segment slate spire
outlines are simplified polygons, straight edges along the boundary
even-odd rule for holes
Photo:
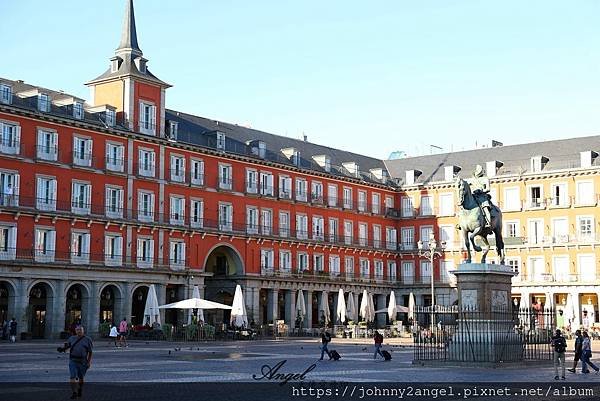
[[[140,56],[143,54],[138,45],[134,11],[133,0],[126,0],[126,9],[123,22],[120,42],[119,46],[116,50],[116,54],[126,53],[130,53],[133,55]]]

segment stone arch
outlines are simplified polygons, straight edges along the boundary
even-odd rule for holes
[[[16,307],[15,303],[16,299],[16,289],[17,287],[13,280],[9,279],[2,279],[0,282],[0,324],[4,321],[10,321],[14,317],[16,318],[15,311],[16,313]]]
[[[226,276],[233,275],[243,275],[245,272],[245,268],[242,255],[240,253],[235,247],[228,243],[221,242],[215,245],[209,250],[203,264],[204,270],[207,272],[212,272],[216,275],[222,275]],[[224,270],[224,274],[217,274]],[[222,265],[226,262],[226,266]]]
[[[80,324],[87,328],[90,324],[89,317],[89,302],[92,295],[88,283],[77,281],[66,284],[64,292],[65,305],[64,316],[64,330],[73,333],[76,326]]]
[[[136,285],[132,288],[132,292],[129,295],[129,302],[131,302],[131,325],[139,325],[143,324],[144,318],[144,310],[147,297],[150,285],[146,283],[141,283]]]
[[[22,330],[31,333],[32,338],[51,338],[53,332],[57,332],[61,330],[59,317],[54,315],[54,307],[56,296],[56,289],[52,282],[44,280],[35,280],[30,283],[27,290],[28,302],[25,312],[25,316],[21,319],[29,330]]]
[[[98,291],[98,293],[94,295],[99,298],[100,304],[99,315],[96,317],[100,323],[113,323],[117,326],[122,318],[120,315],[124,304],[123,290],[120,285],[114,282],[109,282],[101,285]]]

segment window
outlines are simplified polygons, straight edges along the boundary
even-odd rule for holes
[[[259,222],[258,208],[256,207],[250,206],[252,207],[247,207],[246,212],[246,217],[247,233],[252,234],[258,234],[258,220]]]
[[[4,84],[0,84],[0,102],[6,104],[11,104],[12,102],[12,90],[11,86]]]
[[[298,273],[301,273],[308,270],[309,269],[308,258],[308,254],[303,252],[299,252],[297,255],[297,263]]]
[[[273,250],[269,249],[261,249],[261,269],[263,272],[266,271],[272,271],[274,267],[274,254]]]
[[[246,169],[246,192],[249,193],[254,194],[258,193],[258,174],[256,170]]]
[[[5,122],[0,122],[0,133],[1,135],[0,152],[7,154],[20,154],[20,143],[21,127],[16,124]]]
[[[36,193],[36,205],[37,209],[47,211],[56,211],[57,187],[57,182],[55,178],[39,177],[37,178]]]
[[[505,225],[505,234],[508,239],[508,237],[513,238],[520,237],[519,232],[519,221],[507,221]]]
[[[415,248],[414,233],[414,228],[412,227],[403,227],[401,230],[402,249],[405,250],[412,250]]]
[[[452,285],[456,285],[456,280],[455,276],[451,271],[455,270],[454,261],[450,260],[440,260],[440,278],[443,283],[448,283]]]
[[[406,284],[414,284],[415,274],[414,262],[403,262],[402,265],[402,279],[405,285]]]
[[[520,280],[520,259],[518,258],[506,258],[506,265],[510,267],[513,272],[517,274],[514,278],[514,280]]]
[[[315,240],[319,240],[323,241],[324,239],[324,218],[319,216],[314,216],[312,219],[312,239]]]
[[[376,193],[373,193],[372,196],[372,201],[371,210],[373,214],[380,214],[381,210],[380,203],[380,198],[381,198],[380,194]]]
[[[422,196],[421,199],[421,205],[420,212],[421,216],[428,216],[433,215],[433,200],[432,196]]]
[[[352,245],[353,239],[353,222],[351,221],[345,221],[344,224],[344,243],[347,245]]]
[[[570,277],[569,266],[569,256],[553,256],[553,268],[554,280],[558,282],[568,282]]]
[[[455,230],[455,226],[451,225],[441,225],[440,227],[439,225],[440,241],[444,243],[445,243],[446,247],[450,249],[454,248],[454,244],[455,238],[454,239]]]
[[[84,115],[84,113],[83,104],[80,102],[74,102],[73,105],[73,117],[77,119],[83,119]]]
[[[122,172],[124,171],[124,146],[122,145],[111,143],[106,143],[106,169],[111,171]]]
[[[359,212],[366,212],[368,207],[367,202],[367,193],[363,191],[358,191],[358,202],[357,207]]]
[[[146,177],[155,177],[155,152],[151,150],[141,149],[139,151],[139,161],[138,159],[139,167],[139,175]]]
[[[192,159],[191,162],[191,184],[194,185],[200,185],[200,186],[204,184],[204,161],[202,160]]]
[[[16,250],[17,228],[16,226],[0,225],[0,260],[14,260],[16,257]]]
[[[42,112],[49,112],[50,110],[50,100],[48,95],[46,94],[39,94],[38,97],[38,110]]]
[[[378,225],[373,225],[373,247],[376,248],[380,248],[381,246],[381,227]]]
[[[321,254],[316,254],[313,256],[314,264],[313,262],[315,272],[323,272],[324,270],[324,256]]]
[[[536,219],[534,220],[529,220],[528,227],[529,225],[528,239],[530,244],[541,244],[543,240],[544,232],[543,220]]]
[[[352,209],[353,205],[352,194],[352,189],[344,186],[343,191],[343,208],[346,209]]]
[[[272,235],[273,220],[272,211],[273,210],[267,209],[261,209],[261,233],[264,235]]]
[[[185,158],[181,156],[171,155],[171,161],[170,165],[171,165],[170,171],[171,181],[178,182],[185,182]]]
[[[290,177],[284,176],[280,176],[279,179],[279,197],[282,199],[291,199],[292,197],[292,181]]]
[[[545,269],[544,258],[540,257],[530,257],[528,261],[529,263],[528,269],[529,273],[529,279],[533,281],[540,281],[544,280],[545,273],[546,273]]]
[[[170,196],[170,224],[177,225],[183,225],[185,221],[185,198],[178,196]]]
[[[421,283],[425,284],[429,284],[431,281],[432,271],[432,267],[431,262],[427,261],[421,261],[420,266],[420,271]]]
[[[339,276],[340,274],[340,260],[339,256],[335,255],[330,255],[329,258],[329,271],[331,276]]]
[[[19,188],[20,184],[19,175],[15,173],[11,172],[0,171],[0,206],[6,206],[15,207],[19,205]]]
[[[290,234],[290,220],[289,213],[287,212],[280,212],[279,215],[279,235],[282,237],[288,237]]]
[[[337,186],[335,185],[330,184],[329,186],[328,184],[328,206],[333,207],[337,207],[338,205],[338,199]]]
[[[150,222],[154,220],[154,194],[150,192],[144,192],[140,191],[138,194],[138,220],[145,222]]]
[[[566,243],[569,239],[568,220],[565,216],[565,218],[556,218],[552,219],[552,234],[554,243]]]
[[[137,239],[137,267],[152,267],[153,262],[154,258],[154,240],[150,238],[146,238],[142,237]]]
[[[169,126],[168,139],[173,140],[177,140],[178,130],[178,123],[174,121],[170,121],[169,124]]]
[[[304,179],[298,179],[300,178],[296,179],[296,195],[295,197],[297,201],[307,202],[307,181]]]
[[[383,262],[380,260],[375,260],[374,263],[374,275],[376,279],[382,279],[383,277],[384,272],[383,269]]]
[[[54,229],[48,228],[35,228],[35,262],[53,262],[55,254],[55,243],[56,233]]]
[[[454,216],[454,195],[451,193],[444,193],[440,194],[439,201],[440,201],[439,208],[439,216]]]
[[[152,135],[156,135],[156,106],[144,102],[140,102],[139,130],[143,134]]]
[[[37,156],[39,159],[51,161],[56,161],[58,154],[58,138],[56,132],[47,131],[43,130],[39,130],[37,137]]]
[[[232,188],[232,167],[229,165],[219,164],[219,188],[229,190],[233,189]]]
[[[429,241],[433,233],[433,227],[431,226],[422,226],[420,229],[420,241],[422,242],[423,246],[424,249],[428,248],[429,244]]]
[[[232,228],[233,222],[233,207],[231,204],[219,203],[219,229],[226,231],[232,231],[233,227]]]
[[[580,181],[576,183],[576,205],[591,206],[595,205],[594,192],[594,186],[592,181]]]
[[[185,242],[181,241],[170,241],[169,264],[171,268],[182,268],[186,266],[186,246]]]
[[[402,208],[402,217],[410,217],[414,216],[414,206],[413,199],[410,197],[403,197],[401,198]]]
[[[226,138],[225,134],[221,132],[217,132],[216,135],[216,148],[220,150],[225,150],[226,144]]]
[[[323,187],[322,183],[314,181],[312,181],[311,186],[311,198],[312,202],[322,204],[323,202]]]
[[[504,206],[507,211],[521,211],[521,205],[519,189],[518,187],[513,187],[509,188],[504,188]]]
[[[107,217],[112,218],[123,218],[123,194],[124,192],[122,188],[116,187],[107,186],[106,191],[105,202],[106,208],[105,212]]]
[[[279,256],[279,269],[281,272],[285,272],[287,273],[291,272],[291,252],[289,251],[280,251]]]
[[[535,156],[531,158],[531,172],[541,172],[543,168],[543,157],[541,156]]]
[[[192,228],[203,228],[203,200],[191,200],[190,208],[191,214],[190,224]]]
[[[388,265],[387,263],[388,269],[388,277],[391,282],[396,282],[397,280],[397,266],[395,261],[388,261]]]
[[[551,196],[551,205],[553,206],[562,207],[569,206],[567,188],[567,184],[562,183],[560,184],[553,184],[551,191],[552,191]]]
[[[71,236],[71,263],[76,264],[85,264],[89,263],[90,233],[80,232],[73,232]]]
[[[270,173],[261,172],[260,175],[260,194],[264,196],[274,196],[274,186],[273,175]]]
[[[594,241],[594,218],[591,216],[577,216],[577,225],[578,241]]]
[[[111,266],[121,266],[122,262],[123,237],[119,235],[107,234],[105,237],[105,264]]]
[[[91,184],[78,182],[72,182],[72,195],[71,212],[78,214],[90,214],[91,210]]]
[[[544,206],[543,202],[542,187],[540,186],[532,186],[530,187],[529,188],[529,207],[532,208],[539,208]]]
[[[362,246],[366,246],[368,242],[368,228],[367,224],[363,223],[359,223],[358,228],[358,235],[359,245]]]
[[[92,140],[88,138],[74,137],[73,140],[73,164],[79,166],[92,167]]]
[[[329,222],[329,242],[338,242],[339,229],[338,226],[338,220],[330,217]]]
[[[368,259],[361,258],[359,259],[360,273],[360,277],[363,278],[369,278],[370,276],[370,263]]]
[[[105,113],[105,117],[106,121],[105,120],[106,125],[110,127],[114,127],[116,123],[116,112],[113,110],[107,109]]]
[[[354,258],[350,256],[346,256],[345,259],[344,267],[345,271],[347,277],[350,278],[354,277]]]
[[[397,250],[397,230],[393,227],[386,227],[386,249],[391,250]]]
[[[386,209],[390,210],[394,208],[394,197],[390,196],[386,196],[385,199],[385,205]]]
[[[308,217],[305,215],[298,214],[297,216],[296,214],[296,235],[298,239],[307,239],[308,237]]]
[[[579,254],[578,257],[578,272],[580,281],[587,282],[592,282],[596,280],[596,271],[595,256],[594,254],[584,255]]]

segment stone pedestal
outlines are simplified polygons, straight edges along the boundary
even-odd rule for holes
[[[487,363],[512,362],[523,360],[523,345],[521,337],[515,330],[515,317],[512,310],[511,299],[511,279],[515,274],[508,266],[492,264],[471,263],[461,265],[453,272],[457,278],[458,298],[458,318],[456,332],[452,335],[448,350],[448,360],[459,362],[478,362]]]

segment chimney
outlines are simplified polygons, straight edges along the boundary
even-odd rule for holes
[[[304,132],[303,134],[303,138],[304,142],[307,142],[307,136]]]

